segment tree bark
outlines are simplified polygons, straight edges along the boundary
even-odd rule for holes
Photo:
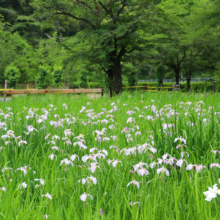
[[[189,78],[187,78],[187,91],[190,92],[190,83],[191,79]]]
[[[190,87],[191,75],[192,74],[191,71],[186,71],[186,75],[187,85],[187,91],[189,92],[190,91]]]
[[[121,68],[121,64],[120,59],[115,59],[111,68],[113,73],[114,78],[115,92],[117,95],[122,92],[122,81]]]
[[[109,91],[110,99],[112,97],[113,93],[113,73],[111,69],[110,68],[107,72],[108,78],[108,83]]]
[[[179,78],[180,72],[179,68],[176,68],[175,71],[176,84],[179,85]]]

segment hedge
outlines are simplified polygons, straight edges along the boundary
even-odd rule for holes
[[[191,91],[198,92],[205,92],[203,91],[211,92],[213,91],[213,87],[212,82],[192,82],[190,83]],[[147,86],[158,87],[158,83],[156,82],[140,82],[136,85],[140,86],[147,85]],[[181,91],[183,92],[187,92],[187,84],[185,81],[184,83],[180,83],[181,87]],[[163,87],[173,87],[171,86],[175,83],[163,83]],[[216,89],[216,91],[220,91],[220,87],[219,85],[215,85]],[[128,86],[127,83],[123,83],[123,86]],[[169,89],[167,90],[171,90],[173,89]]]
[[[103,84],[104,83],[96,82],[88,82],[88,88],[103,88],[104,87]],[[81,88],[80,86],[80,82],[72,82],[69,84],[70,88],[70,89],[74,89]]]
[[[191,91],[198,92],[211,92],[213,91],[213,87],[212,82],[209,82],[205,81],[207,82],[192,82],[190,83],[191,89]],[[104,88],[104,87],[103,83],[99,82],[88,82],[88,87],[91,88]],[[148,85],[146,86],[158,87],[158,83],[156,82],[138,82],[137,85],[139,86]],[[182,92],[187,92],[187,84],[185,81],[184,83],[180,83]],[[80,88],[80,83],[76,82],[74,83],[70,83],[70,88]],[[175,83],[163,83],[163,87],[173,87],[171,86]],[[216,91],[220,91],[220,84],[216,84],[215,87],[216,87]],[[123,82],[123,87],[124,87],[128,86],[128,82]],[[142,88],[138,89],[141,90],[142,90]],[[167,90],[171,90],[173,89],[169,89]]]

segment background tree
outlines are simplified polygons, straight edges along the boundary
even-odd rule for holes
[[[37,84],[37,88],[40,89],[46,89],[47,87],[46,78],[48,75],[48,68],[45,66],[40,66],[38,71]]]
[[[62,68],[61,66],[57,67],[59,66],[55,66],[53,73],[54,82],[53,83],[54,88],[59,88],[63,86],[63,73]]]
[[[7,66],[4,73],[5,78],[8,80],[8,84],[9,88],[15,88],[17,83],[20,76],[20,73],[18,68],[12,64],[11,64]]]
[[[33,82],[40,66],[47,66],[52,73],[54,66],[62,66],[63,83],[70,82],[70,88],[79,86],[82,71],[87,71],[87,80],[89,85],[103,86],[103,80],[107,86],[111,95],[120,93],[122,88],[122,79],[126,80],[131,73],[135,74],[136,84],[138,79],[154,79],[166,77],[175,77],[177,84],[180,80],[180,76],[187,81],[188,91],[190,87],[191,77],[214,76],[218,77],[220,45],[219,9],[220,0],[188,0],[184,1],[170,0],[139,0],[113,0],[76,0],[72,1],[50,0],[46,1],[40,0],[16,0],[14,1],[2,1],[0,7],[0,12],[3,16],[0,22],[0,84],[5,80],[4,73],[8,65],[12,63],[17,67],[20,73],[19,82]],[[53,74],[48,74],[46,78],[46,86],[53,85]]]
[[[87,72],[86,71],[82,71],[81,74],[81,78],[80,87],[83,88],[88,88],[87,77]]]
[[[26,58],[31,54],[32,48],[27,42],[26,40],[21,37],[18,33],[10,33],[8,25],[4,21],[0,15],[0,68],[0,82],[4,81],[4,72],[8,65],[12,63],[14,63],[16,66],[20,71],[22,76],[28,74],[28,71],[31,76],[31,72],[28,64]]]
[[[141,20],[153,17],[153,10],[156,2],[149,0],[138,0],[127,1],[123,0],[109,1],[102,0],[98,1],[94,0],[80,1],[82,0],[71,1],[49,0],[47,1],[35,0],[34,5],[36,9],[35,16],[43,15],[48,18],[52,19],[56,16],[62,16],[69,17],[84,23],[85,27],[83,31],[78,32],[73,40],[65,45],[80,58],[84,55],[92,63],[98,63],[103,69],[108,76],[110,81],[114,81],[116,94],[120,93],[122,89],[122,62],[126,54],[132,53],[134,50],[138,50],[138,43],[141,38],[137,31],[140,27]],[[72,48],[77,48],[77,52]]]

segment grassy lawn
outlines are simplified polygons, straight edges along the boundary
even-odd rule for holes
[[[0,160],[1,175],[0,182],[0,219],[15,219],[19,220],[32,219],[108,219],[128,220],[133,219],[190,219],[220,219],[219,207],[220,198],[218,189],[205,194],[203,193],[215,184],[220,187],[219,153],[220,133],[220,97],[217,93],[213,95],[209,94],[153,93],[124,93],[120,96],[111,99],[105,96],[92,98],[84,95],[76,96],[56,95],[40,96],[37,100],[35,96],[18,97],[8,102],[0,102],[0,121],[1,145]]]

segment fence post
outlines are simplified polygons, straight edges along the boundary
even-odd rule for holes
[[[147,91],[147,84],[143,84],[143,91]]]
[[[66,87],[66,89],[69,89],[69,82],[67,82]]]
[[[66,85],[66,89],[69,89],[69,82],[67,82]],[[69,94],[68,92],[67,96],[71,95]]]
[[[173,84],[172,86],[173,88],[173,92],[178,90],[179,92],[181,88],[180,84]]]
[[[8,81],[6,79],[5,82],[4,89],[7,89],[7,85]],[[4,94],[4,101],[6,101],[6,94]]]
[[[214,82],[212,83],[213,89],[213,93],[215,93],[215,86]]]

